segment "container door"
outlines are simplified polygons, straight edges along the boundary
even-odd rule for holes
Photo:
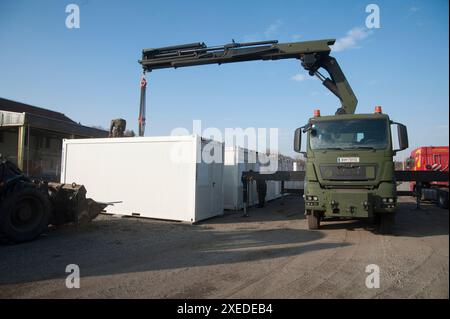
[[[211,178],[211,190],[210,194],[211,198],[211,213],[222,213],[223,209],[223,187],[222,183],[223,173],[222,168],[223,170],[223,165],[220,163],[213,163],[208,165],[211,172],[210,176]]]
[[[223,163],[205,163],[203,159],[197,164],[196,199],[196,216],[195,221],[197,221],[215,216],[223,212],[223,200],[224,202],[222,181],[223,173]],[[202,150],[206,143],[201,142]]]
[[[209,217],[211,210],[211,169],[210,165],[205,163],[203,162],[197,163],[196,186],[196,212],[195,221],[201,220]]]

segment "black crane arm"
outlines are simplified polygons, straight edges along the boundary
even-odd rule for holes
[[[142,58],[139,62],[145,72],[166,68],[175,68],[211,64],[219,64],[259,60],[300,59],[302,65],[311,76],[316,75],[328,89],[340,99],[341,105],[335,114],[354,114],[357,104],[357,100],[336,59],[330,56],[331,46],[335,43],[334,39],[301,42],[280,43],[276,40],[244,43],[233,42],[222,46],[207,47],[205,43],[196,43],[152,49],[143,49]],[[325,77],[318,71],[322,68],[327,71],[330,78]]]

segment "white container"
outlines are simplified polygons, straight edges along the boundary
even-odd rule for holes
[[[280,155],[279,160],[280,158],[280,170],[283,171],[293,171],[294,169],[294,163],[295,165],[294,159],[288,156]],[[284,186],[287,189],[294,189],[298,188],[298,182],[290,181],[285,181]]]
[[[75,183],[86,185],[87,196],[99,202],[120,202],[106,208],[107,213],[191,222],[195,222],[215,216],[223,214],[223,144],[203,139],[198,136],[170,136],[166,137],[141,137],[63,140],[61,183]],[[209,164],[202,160],[202,152],[208,153],[213,148],[218,162]]]
[[[243,185],[241,180],[242,172],[252,170],[255,172],[259,172],[259,165],[257,162],[257,152],[239,147],[235,146],[225,148],[224,177],[223,175],[224,189],[224,208],[230,210],[239,210],[243,209]],[[256,182],[252,182],[250,185],[249,198],[248,204],[251,206],[257,204],[258,199],[257,195]]]
[[[268,162],[264,165],[260,165],[260,173],[263,174],[265,173],[268,174],[276,173],[274,172],[281,170],[280,165],[279,155],[275,153],[276,154],[270,154],[267,156]],[[273,200],[279,198],[281,195],[281,182],[277,181],[266,181],[267,185],[266,200],[267,201]]]
[[[275,153],[268,155],[269,162],[266,166],[260,165],[260,171],[262,174],[267,173],[274,173],[277,171],[292,171],[294,164],[294,160],[290,157],[280,154]],[[267,191],[266,200],[268,201],[276,199],[282,197],[281,188],[281,181],[267,181]],[[298,188],[298,182],[284,181],[284,188]]]
[[[298,189],[304,189],[304,182],[302,181],[291,181],[293,182],[289,182],[289,187],[287,188]],[[304,171],[304,165],[300,165],[300,163],[295,161],[293,163],[293,171]]]

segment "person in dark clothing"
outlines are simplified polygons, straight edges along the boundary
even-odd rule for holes
[[[257,179],[256,182],[258,197],[258,207],[260,208],[264,207],[266,194],[267,192],[267,185],[265,180],[263,180]]]

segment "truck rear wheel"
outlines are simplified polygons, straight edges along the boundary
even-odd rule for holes
[[[312,230],[319,229],[320,225],[320,215],[317,213],[311,213],[307,215],[308,225],[308,229]]]
[[[448,209],[448,203],[449,199],[448,196],[448,192],[442,191],[443,190],[438,190],[438,199],[437,203],[439,207],[444,209]]]
[[[395,214],[391,213],[381,213],[383,214],[379,214],[380,221],[379,226],[379,230],[381,234],[391,234],[392,232],[392,228],[395,222]]]
[[[2,204],[0,208],[0,233],[10,240],[17,243],[33,240],[44,232],[45,232],[48,226],[51,207],[48,198],[40,191],[33,187],[27,187],[16,191],[7,198]]]

